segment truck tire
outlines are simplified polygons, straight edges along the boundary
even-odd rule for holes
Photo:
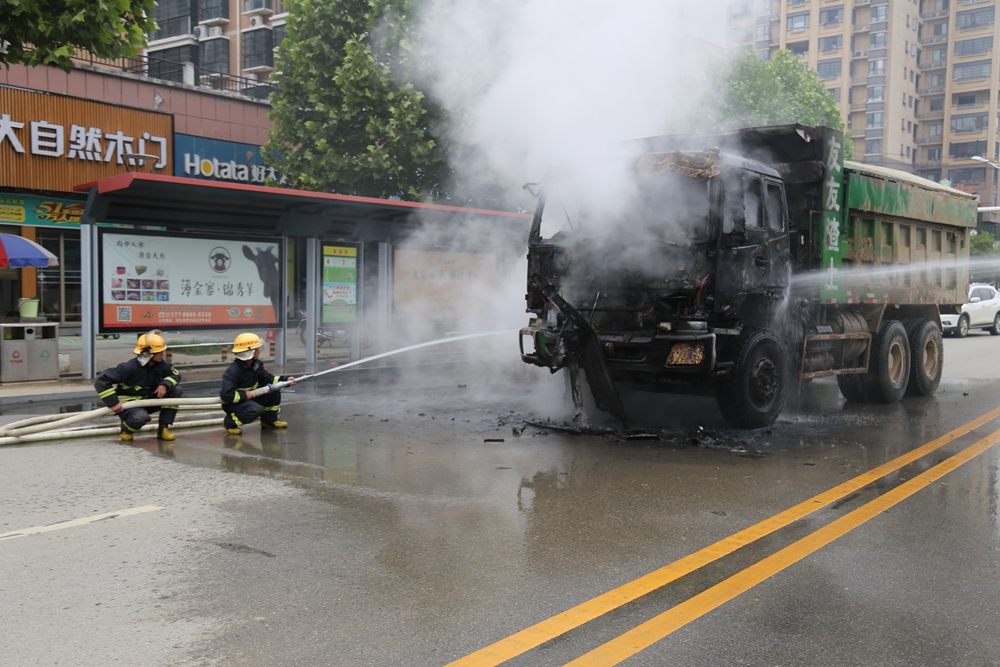
[[[962,314],[959,319],[954,334],[954,336],[958,338],[965,338],[968,334],[970,326],[970,321],[968,315]]]
[[[907,337],[910,343],[911,361],[910,376],[906,396],[929,396],[934,394],[940,383],[943,371],[943,337],[940,329],[936,323],[930,319],[918,318],[908,323],[906,327]]]
[[[857,403],[867,403],[867,395],[864,382],[865,375],[861,374],[845,374],[836,376],[839,388],[843,396],[848,402]]]
[[[881,325],[873,341],[869,366],[864,382],[868,401],[872,403],[895,403],[901,400],[908,387],[912,357],[905,327],[899,320],[884,320]]]
[[[746,429],[761,428],[771,425],[777,418],[783,408],[786,394],[785,354],[779,341],[768,331],[749,327],[744,329],[738,340],[735,355],[735,364],[730,375],[721,381],[717,391],[717,403],[724,418],[731,427]]]

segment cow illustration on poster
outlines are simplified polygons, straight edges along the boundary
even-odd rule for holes
[[[274,246],[269,246],[264,249],[257,247],[255,253],[249,246],[243,245],[242,250],[245,257],[256,265],[259,277],[264,287],[264,296],[270,299],[276,318],[280,312],[279,305],[281,278],[279,270],[278,258],[274,251]]]

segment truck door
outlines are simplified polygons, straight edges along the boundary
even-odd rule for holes
[[[740,306],[748,295],[764,293],[770,281],[768,233],[763,183],[757,174],[741,170],[734,170],[724,174],[724,192],[723,215],[716,282],[716,308],[723,310]]]
[[[789,284],[791,267],[789,226],[788,222],[787,207],[782,182],[765,178],[764,185],[766,192],[766,217],[768,269],[767,286],[775,290],[786,290]]]

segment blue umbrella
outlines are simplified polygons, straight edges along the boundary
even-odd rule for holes
[[[0,268],[17,268],[34,267],[41,268],[58,266],[59,262],[56,256],[37,243],[16,235],[0,233]]]

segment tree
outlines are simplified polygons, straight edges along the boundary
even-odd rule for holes
[[[709,87],[701,108],[706,111],[698,122],[700,130],[717,131],[749,127],[798,123],[808,126],[825,126],[843,130],[844,124],[835,100],[816,71],[810,70],[801,59],[782,48],[771,60],[765,61],[752,52],[746,51],[733,61],[717,65],[710,75]],[[846,140],[847,157],[850,157],[852,143]]]
[[[83,49],[100,58],[135,57],[146,43],[146,33],[155,30],[156,25],[152,15],[156,0],[3,0],[0,4],[0,47],[0,63],[7,65],[21,63],[31,66],[44,65],[57,66],[69,72],[76,49]]]
[[[443,110],[406,79],[407,68],[420,37],[414,34],[411,0],[286,0],[287,36],[279,50],[280,73],[275,77],[279,92],[272,97],[271,128],[266,159],[288,177],[294,187],[376,197],[398,197],[412,200],[440,198],[447,168],[445,147],[431,130],[443,115]]]
[[[1000,248],[996,247],[997,242],[994,234],[988,231],[980,230],[970,238],[970,252],[972,268],[971,279],[976,282],[990,283],[994,285],[1000,284]]]

